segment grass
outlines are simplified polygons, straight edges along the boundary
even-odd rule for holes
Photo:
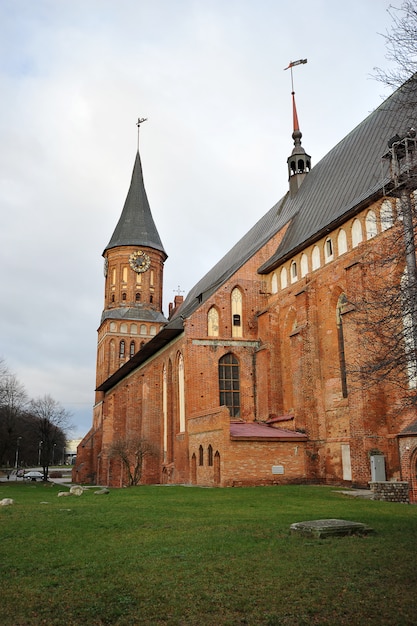
[[[417,536],[417,507],[347,498],[327,487],[293,486],[229,489],[205,489],[181,487],[144,487],[114,490],[109,495],[97,496],[89,489],[81,497],[57,498],[60,487],[37,484],[0,483],[0,498],[11,497],[16,501],[14,506],[0,508],[0,557],[2,597],[0,619],[3,626],[160,625],[256,625],[277,626],[378,624],[398,626],[416,624],[417,600],[416,540]],[[289,535],[289,525],[297,521],[333,517],[365,522],[376,530],[375,535],[316,540]]]

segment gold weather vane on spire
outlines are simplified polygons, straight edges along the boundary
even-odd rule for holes
[[[301,59],[290,63],[284,70],[291,69],[291,84],[292,90],[291,95],[292,93],[293,115],[293,131],[299,131],[299,125],[298,118],[295,101],[295,95],[293,79],[293,67],[299,65],[307,63],[307,59]]]
[[[138,131],[138,152],[139,150],[139,136],[140,126],[143,122],[147,121],[147,118],[138,118],[136,125],[137,125]]]

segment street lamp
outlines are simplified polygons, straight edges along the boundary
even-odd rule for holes
[[[18,459],[19,457],[19,449],[20,441],[22,438],[20,435],[17,439],[16,446],[15,466],[16,472],[16,480],[17,478]]]
[[[39,443],[38,448],[38,466],[40,466],[41,462],[41,452],[43,443],[42,439]]]
[[[55,449],[57,444],[55,443],[53,444],[52,457],[52,465],[54,465],[55,453]]]

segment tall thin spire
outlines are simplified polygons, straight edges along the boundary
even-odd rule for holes
[[[138,148],[134,165],[129,189],[121,215],[111,238],[105,250],[121,246],[133,245],[152,248],[163,252],[166,258],[166,254],[153,219],[144,184],[142,167]],[[139,149],[139,127],[147,118],[139,118],[137,122],[138,132],[138,147]]]
[[[287,161],[288,167],[290,187],[290,195],[294,197],[306,175],[309,171],[311,166],[311,160],[309,155],[307,155],[301,144],[302,134],[300,130],[295,98],[295,94],[292,68],[298,65],[307,63],[307,59],[300,59],[300,60],[292,62],[285,69],[291,69],[291,85],[292,89],[291,93],[292,99],[293,125],[293,130],[292,137],[294,141],[294,147],[290,156]]]

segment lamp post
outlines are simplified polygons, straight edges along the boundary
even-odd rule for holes
[[[20,435],[17,439],[16,446],[15,466],[16,472],[16,481],[17,479],[17,474],[19,455],[19,449],[20,441],[22,438]]]
[[[41,462],[41,452],[43,443],[42,439],[39,443],[38,448],[38,466],[40,466]]]
[[[56,443],[53,444],[52,457],[52,465],[54,465],[55,455]]]

